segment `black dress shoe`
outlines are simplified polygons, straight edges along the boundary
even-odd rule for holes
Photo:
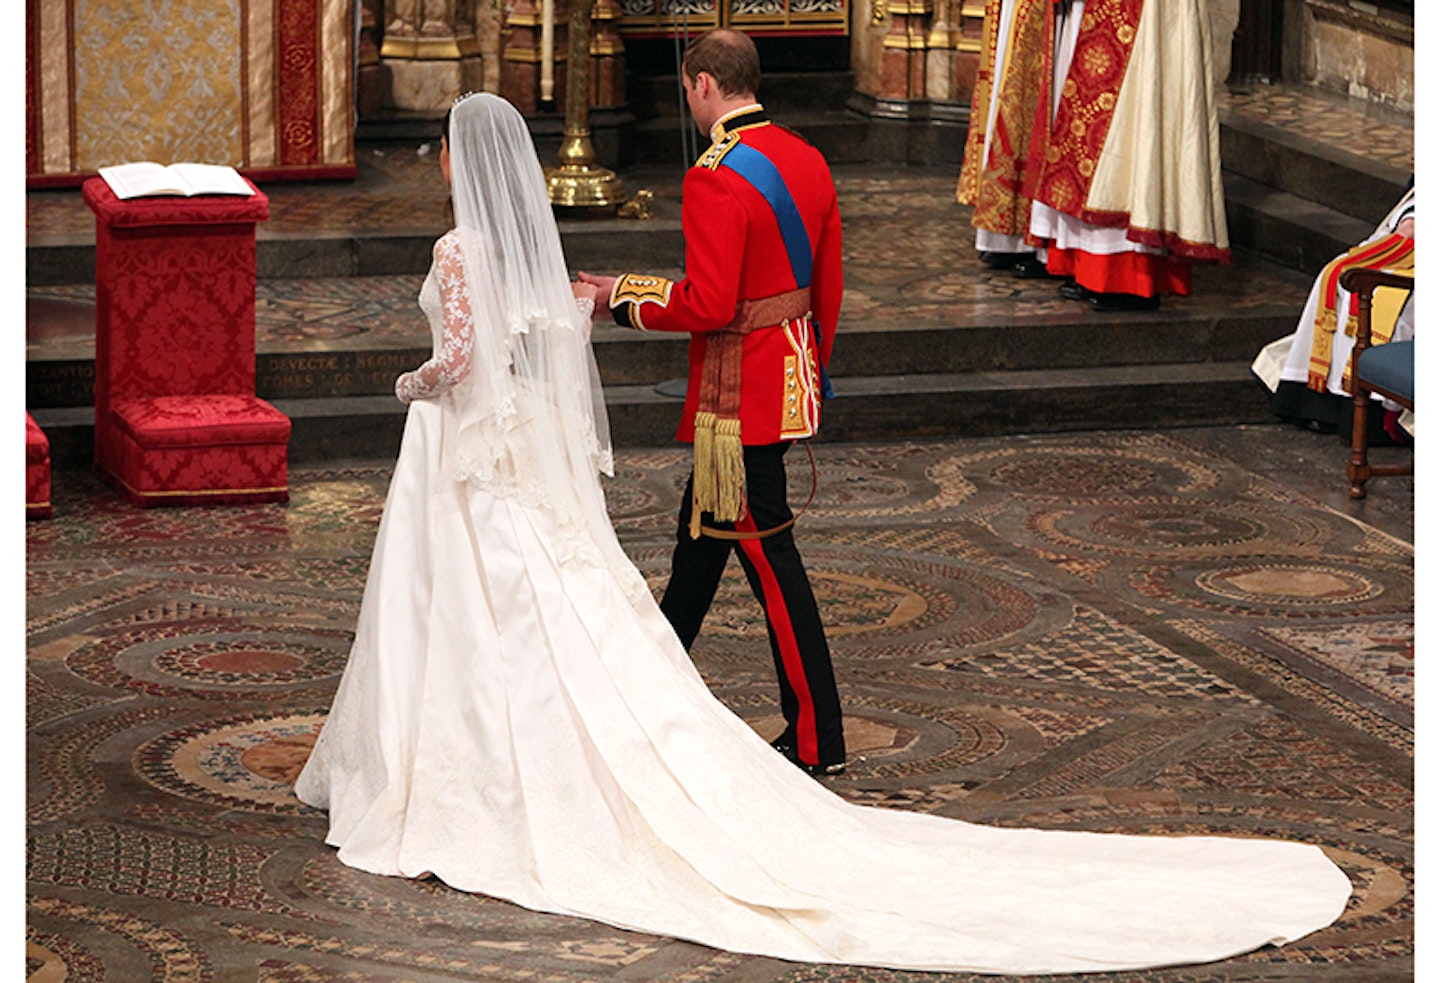
[[[1095,310],[1109,312],[1132,311],[1153,311],[1160,307],[1160,296],[1146,297],[1121,293],[1092,293],[1088,301]]]
[[[781,737],[771,742],[771,746],[793,764],[813,777],[830,776],[841,774],[845,771],[847,764],[843,761],[826,764],[808,764],[802,761],[793,747]]]
[[[982,251],[980,255],[981,262],[992,268],[1002,270],[1013,270],[1017,263],[1028,257],[1032,257],[1033,253],[1017,252],[1004,252]]]
[[[1018,259],[1010,268],[1012,273],[1018,277],[1028,279],[1037,279],[1048,278],[1052,276],[1045,263],[1033,254],[1022,254],[1022,258]]]
[[[1082,301],[1087,300],[1095,295],[1072,279],[1059,284],[1058,291],[1063,299]]]

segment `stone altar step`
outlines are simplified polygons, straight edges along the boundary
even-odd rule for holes
[[[1246,361],[983,372],[856,376],[835,380],[836,397],[825,405],[821,441],[894,440],[960,435],[986,436],[1163,426],[1174,427],[1273,422],[1264,390],[1251,375]],[[368,395],[273,400],[294,423],[289,453],[292,464],[351,459],[386,459],[397,454],[406,411],[392,396]],[[607,385],[605,392],[613,440],[621,447],[671,446],[682,403],[666,385]],[[92,455],[93,412],[88,406],[32,410],[51,442],[52,467],[62,470],[88,468]]]
[[[1012,304],[995,314],[926,323],[857,316],[843,320],[829,369],[838,387],[846,379],[878,376],[951,378],[973,373],[1038,372],[1247,361],[1265,344],[1293,330],[1295,314],[1291,304],[1280,303],[1227,307],[1224,298],[1197,298],[1148,313],[1099,314],[1071,302]],[[430,354],[428,331],[412,302],[412,282],[383,281],[390,296],[361,309],[358,316],[375,320],[373,333],[347,336],[348,311],[315,331],[316,321],[307,322],[265,321],[256,359],[256,393],[267,400],[378,396],[390,397],[396,375],[422,363]],[[91,307],[76,303],[60,306],[71,320],[69,342],[57,336],[48,349],[39,348],[27,358],[27,406],[35,410],[93,406],[93,347],[81,334]],[[602,381],[607,387],[652,386],[687,374],[688,336],[669,333],[640,333],[602,323],[595,326],[592,342]],[[1299,298],[1297,284],[1284,284],[1294,298]],[[1054,288],[1047,282],[1035,289],[1049,295]],[[343,279],[327,284],[340,289],[350,281]],[[390,305],[403,304],[403,319]],[[1267,279],[1254,289],[1263,289],[1274,282]],[[60,319],[49,311],[36,317]]]
[[[1312,273],[1369,234],[1390,205],[1380,208],[1371,219],[1360,219],[1330,206],[1286,192],[1232,172],[1224,174],[1230,235],[1233,248],[1251,251],[1288,268]],[[395,233],[320,230],[301,235],[271,232],[262,225],[257,234],[257,274],[261,279],[425,274],[437,232],[433,230]],[[684,250],[678,202],[659,195],[652,204],[654,217],[649,222],[606,218],[561,220],[560,231],[568,260],[575,269],[613,269],[618,257],[633,268],[652,269],[672,266]],[[53,237],[26,246],[26,286],[85,284],[94,282],[94,246],[91,234]],[[626,178],[627,192],[646,186],[645,172],[638,178]],[[1384,189],[1393,192],[1392,205],[1403,190],[1403,182]]]
[[[431,263],[434,244],[443,227],[390,233],[360,229],[340,230],[277,231],[262,224],[257,228],[256,271],[259,279],[356,277],[394,275],[424,275]],[[671,267],[684,252],[678,202],[657,196],[649,221],[614,219],[561,219],[559,226],[567,260],[577,269],[612,267],[618,255],[639,268]],[[94,283],[94,229],[87,233],[45,237],[26,246],[26,286],[49,286]]]
[[[1220,128],[1226,163],[1224,177],[1231,245],[1312,275],[1331,258],[1364,238],[1402,193],[1408,174],[1396,168],[1300,139],[1280,128],[1230,115]],[[257,237],[257,274],[263,278],[424,274],[437,231],[279,230],[260,225]],[[795,111],[781,119],[817,143],[834,164],[862,164],[867,161],[924,162],[941,143],[963,149],[964,127],[959,123],[934,122],[921,126],[897,120],[871,119],[849,111]],[[618,255],[637,268],[672,266],[683,251],[677,188],[653,199],[654,220],[643,222],[603,218],[567,218],[560,223],[567,256],[575,268],[608,268]],[[26,282],[29,286],[92,283],[94,276],[93,228],[60,235],[32,236],[26,250]],[[684,165],[678,117],[655,117],[633,124],[643,166],[621,174],[629,194],[657,179],[677,184]]]

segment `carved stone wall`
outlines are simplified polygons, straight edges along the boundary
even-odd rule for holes
[[[543,57],[543,0],[511,0],[500,32],[501,50],[497,91],[527,114],[533,114],[546,105],[542,97]],[[625,105],[625,49],[618,27],[622,12],[616,0],[595,0],[590,19],[590,45],[589,104],[591,108],[609,108]],[[555,0],[553,18],[553,110],[562,113],[565,102],[570,4],[564,0]]]
[[[504,5],[496,0],[476,0],[474,7],[474,33],[481,55],[483,67],[483,91],[498,92],[499,88]]]
[[[383,39],[380,46],[380,60],[389,70],[389,93],[383,101],[386,108],[431,112],[443,111],[463,92],[481,90],[484,86],[483,59],[475,32],[475,0],[385,0],[383,11]]]
[[[868,0],[852,7],[851,28],[852,63],[858,92],[884,103],[939,102],[969,104],[978,65],[984,0]]]
[[[979,43],[985,0],[854,0],[850,13],[851,61],[857,92],[876,102],[883,113],[897,115],[903,103],[969,103],[979,59]],[[1253,0],[1255,5],[1270,5],[1261,19],[1267,27],[1284,30],[1286,51],[1299,51],[1298,59],[1288,56],[1282,81],[1312,82],[1323,87],[1411,111],[1414,106],[1414,18],[1370,5],[1340,0]],[[1237,29],[1257,21],[1250,0],[1205,0],[1210,20],[1215,85],[1222,88],[1231,74]]]
[[[1241,15],[1241,0],[1209,0],[1209,12],[1211,31],[1213,76],[1217,86],[1222,86],[1231,73],[1232,47],[1236,30],[1240,23]]]
[[[1305,0],[1301,27],[1303,79],[1328,89],[1408,111],[1414,111],[1414,18],[1375,8],[1365,9],[1340,0]]]

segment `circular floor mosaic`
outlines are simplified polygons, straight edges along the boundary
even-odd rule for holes
[[[1334,533],[1317,521],[1296,512],[1256,503],[1208,501],[1167,501],[1126,504],[1118,503],[1081,509],[1051,509],[1034,512],[1025,525],[1042,539],[1067,550],[1131,556],[1197,555],[1233,552],[1240,549],[1290,552],[1325,543]]]
[[[387,492],[389,469],[373,468],[364,473],[354,474],[341,471],[308,475],[305,481],[292,481],[291,498],[285,512],[285,525],[293,536],[329,532],[351,536],[358,528],[374,529],[378,524]]]
[[[1192,460],[1183,460],[1138,446],[1115,445],[1089,448],[1041,446],[1037,447],[1016,446],[957,457],[951,460],[976,484],[990,485],[1007,493],[1035,497],[1052,497],[1075,501],[1101,499],[1118,495],[1152,494],[1169,488],[1187,492],[1216,487],[1222,479],[1218,471]]]
[[[955,708],[926,705],[918,702],[852,694],[845,697],[844,726],[848,764],[845,780],[933,774],[941,771],[973,765],[1006,749],[1011,737],[993,720]],[[763,738],[770,740],[782,731],[785,723],[772,698],[751,693],[727,694],[723,700]]]
[[[26,951],[26,983],[49,980],[58,983],[68,980],[105,979],[104,962],[74,941],[57,934],[42,932],[27,926]]]
[[[1250,604],[1330,605],[1360,603],[1377,597],[1385,590],[1379,583],[1354,571],[1333,567],[1291,563],[1262,563],[1228,567],[1202,573],[1194,581],[1201,590],[1219,597]]]
[[[416,925],[439,924],[454,926],[469,932],[495,933],[534,916],[520,907],[479,894],[460,891],[435,878],[380,877],[343,865],[332,850],[326,848],[322,855],[306,861],[297,881],[299,889],[307,896],[335,910],[357,912],[369,917],[379,916],[409,920]]]
[[[1221,565],[1151,565],[1138,568],[1131,574],[1129,586],[1147,599],[1234,616],[1327,617],[1360,613],[1381,613],[1408,609],[1413,603],[1413,586],[1408,574],[1381,564],[1363,566],[1334,561],[1287,560],[1271,562],[1226,563]]]
[[[83,947],[51,932],[40,931],[27,926],[27,981],[47,981],[137,979],[163,980],[167,983],[202,983],[214,979],[214,972],[203,951],[182,935],[169,927],[118,911],[55,898],[31,896],[27,904],[28,913],[71,933],[77,926],[101,943],[99,951]]]
[[[309,755],[326,714],[266,717],[244,716],[199,724],[171,731],[141,745],[133,754],[133,768],[150,785],[180,797],[251,812],[295,812],[307,808],[294,797],[293,784]]]
[[[907,463],[905,448],[896,448],[885,458],[854,451],[839,457],[829,453],[817,466],[817,474],[813,476],[806,459],[797,454],[802,463],[798,470],[793,465],[790,473],[790,495],[796,509],[809,495],[813,484],[817,490],[813,509],[831,519],[890,515],[913,511],[921,502],[926,507],[942,507],[964,497],[969,492],[954,494],[941,482],[941,497],[944,501],[917,499],[914,479],[919,478],[918,467],[913,477],[896,471]]]
[[[220,626],[160,623],[101,638],[83,645],[65,659],[68,667],[79,675],[100,685],[143,688],[153,693],[196,692],[246,693],[285,692],[295,685],[329,679],[343,672],[353,635],[348,631],[314,628],[282,630],[261,623],[247,624],[229,619]]]
[[[1044,609],[1046,616],[1062,617],[1051,593],[1032,591],[976,567],[887,554],[868,555],[854,550],[809,546],[804,549],[805,561],[829,638],[837,642],[850,640],[872,655],[900,655],[940,639],[952,645],[984,645],[1035,627]],[[734,648],[733,642],[769,644],[764,615],[737,561],[729,564],[701,632],[708,650]],[[651,548],[636,551],[635,560],[658,597],[669,575],[669,549]]]
[[[618,520],[652,515],[662,510],[661,498],[657,491],[644,483],[648,472],[630,465],[617,462],[615,479],[605,485],[606,507],[611,516]]]

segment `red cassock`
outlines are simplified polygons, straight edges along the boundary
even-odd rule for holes
[[[609,300],[617,323],[645,330],[691,332],[687,394],[677,439],[692,443],[704,380],[705,356],[720,334],[744,324],[738,380],[726,377],[719,385],[739,392],[740,437],[744,445],[760,445],[812,436],[818,428],[822,395],[828,386],[824,371],[832,349],[842,296],[841,227],[834,184],[824,156],[798,134],[770,122],[757,106],[721,120],[714,131],[715,142],[686,174],[683,187],[682,219],[686,245],[684,280],[674,281],[649,275],[626,274],[618,278]]]

